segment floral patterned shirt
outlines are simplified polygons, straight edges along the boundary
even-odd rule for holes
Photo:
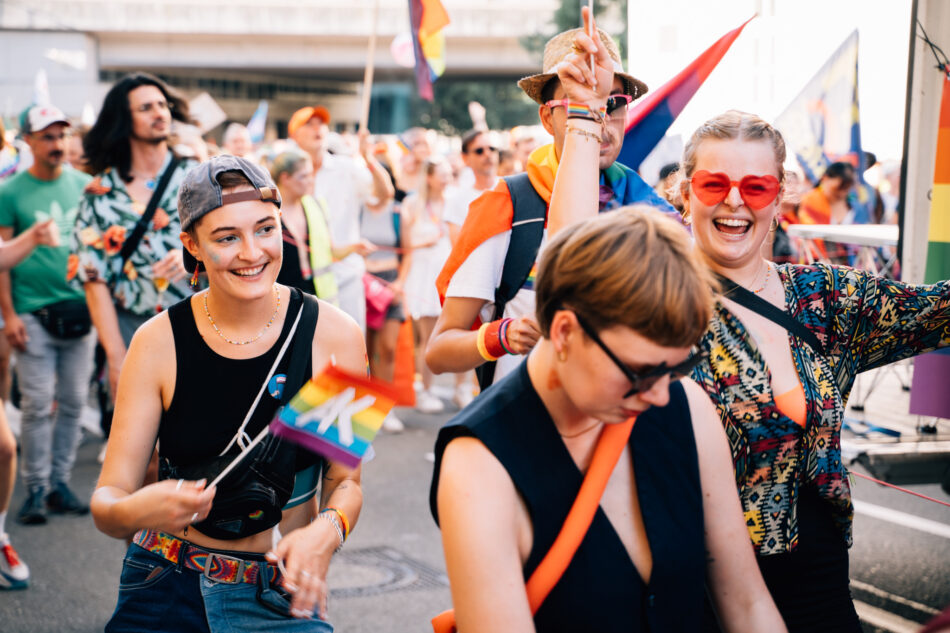
[[[732,451],[739,493],[752,543],[760,557],[794,551],[798,542],[797,500],[801,486],[812,486],[829,506],[833,518],[850,546],[853,508],[846,470],[841,458],[840,432],[847,399],[857,373],[942,347],[950,346],[950,281],[917,286],[889,280],[846,267],[816,264],[811,266],[781,265],[777,269],[785,291],[786,311],[815,334],[823,347],[819,352],[789,332],[790,349],[806,398],[807,421],[804,429],[778,410],[772,390],[770,372],[746,327],[721,303],[717,304],[714,315],[700,345],[708,356],[692,375],[703,386],[720,413]]]
[[[154,216],[140,243],[123,268],[120,253],[127,236],[131,234],[148,201],[138,203],[132,200],[117,170],[109,168],[94,178],[84,190],[71,240],[71,254],[68,262],[67,277],[78,285],[88,282],[103,281],[109,286],[116,306],[139,316],[152,315],[192,294],[186,279],[171,284],[165,279],[153,278],[152,266],[172,251],[182,248],[180,222],[177,211],[178,189],[185,175],[196,163],[191,160],[182,160],[177,166],[159,203]],[[158,173],[162,175],[172,156],[170,151]]]

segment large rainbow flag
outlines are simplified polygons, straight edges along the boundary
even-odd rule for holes
[[[651,92],[629,111],[624,141],[618,161],[635,170],[657,145],[675,120],[728,50],[744,28],[756,16],[752,17],[739,27],[725,34],[678,74],[658,89]]]
[[[334,366],[329,366],[322,373],[306,383],[269,426],[274,435],[284,437],[330,460],[355,468],[360,462],[396,401],[396,396],[389,385],[368,377],[352,375]]]
[[[442,30],[450,23],[448,14],[439,0],[409,0],[411,30],[415,60],[415,74],[418,91],[421,97],[429,101],[433,101],[433,92],[432,83],[445,72],[445,38]]]
[[[925,284],[950,279],[950,65],[945,65],[942,69],[945,74],[939,120],[934,180],[931,203],[927,256],[924,279]],[[913,414],[950,418],[950,392],[947,388],[947,378],[950,374],[950,348],[916,357],[911,393],[909,411]]]

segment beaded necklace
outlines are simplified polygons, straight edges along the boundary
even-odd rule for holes
[[[207,300],[208,293],[204,294],[203,299],[204,311],[210,323],[217,334],[226,342],[233,345],[246,345],[254,342],[261,338],[265,332],[269,329],[278,315],[280,308],[280,293],[275,285],[274,292],[276,298],[277,306],[271,318],[260,332],[253,337],[244,341],[235,341],[228,338],[221,332],[210,313]]]
[[[761,286],[757,289],[753,289],[753,294],[759,294],[764,291],[768,284],[772,271],[772,266],[766,261],[766,273],[765,278]]]

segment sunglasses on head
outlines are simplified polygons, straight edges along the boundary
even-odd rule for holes
[[[774,201],[780,190],[780,184],[777,178],[771,175],[758,176],[754,175],[746,175],[739,181],[732,181],[727,174],[720,172],[713,173],[705,170],[701,170],[694,173],[692,177],[687,180],[699,200],[709,206],[714,206],[724,201],[733,187],[738,187],[740,197],[751,210],[759,210],[767,206]]]
[[[584,321],[580,315],[575,312],[575,316],[584,333],[597,344],[631,383],[631,388],[623,396],[624,400],[638,393],[646,391],[653,387],[655,383],[669,374],[671,380],[678,380],[689,375],[693,369],[702,361],[706,355],[695,350],[686,360],[669,368],[665,363],[639,372],[635,372],[615,355],[606,345],[590,325]]]
[[[626,107],[634,99],[630,95],[622,94],[616,94],[608,96],[606,103],[606,110],[607,114],[612,114]],[[561,99],[559,100],[552,100],[545,103],[546,106],[551,108],[561,106],[566,107],[571,102],[567,99]]]
[[[483,155],[487,152],[496,153],[500,150],[492,145],[487,147],[480,147],[472,149],[471,152],[479,156]]]

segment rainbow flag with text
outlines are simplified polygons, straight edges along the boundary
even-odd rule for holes
[[[306,383],[269,426],[273,434],[290,440],[313,452],[352,468],[358,466],[382,425],[384,419],[396,402],[396,395],[388,384],[363,376],[352,375],[334,366],[329,366],[323,372]]]

